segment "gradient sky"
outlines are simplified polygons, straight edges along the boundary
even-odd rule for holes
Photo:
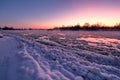
[[[82,25],[86,22],[88,22],[91,24],[97,23],[99,22],[108,25],[113,25],[120,22],[120,0],[0,0],[0,26],[7,26],[22,27],[29,28],[27,27],[36,28],[51,28],[55,26],[69,25],[73,25],[78,24],[78,23]]]

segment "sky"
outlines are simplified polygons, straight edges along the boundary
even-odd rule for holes
[[[120,0],[0,0],[0,26],[12,26],[18,28],[42,28],[46,29],[47,28],[51,28],[60,26],[64,25],[66,26],[70,25],[74,25],[78,24],[82,25],[87,22],[91,24],[100,23],[111,26],[115,24],[120,22]]]

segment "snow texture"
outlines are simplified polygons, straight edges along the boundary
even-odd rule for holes
[[[120,80],[120,36],[118,35],[120,32],[114,31],[110,32],[104,31],[106,32],[96,31],[66,31],[58,31],[36,30],[23,30],[20,31],[4,31],[0,32],[5,36],[2,38],[0,38],[0,80]]]

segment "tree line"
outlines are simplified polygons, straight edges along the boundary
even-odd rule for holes
[[[120,30],[120,23],[117,24],[113,26],[107,26],[100,23],[90,25],[89,23],[85,23],[83,26],[79,26],[81,25],[79,24],[72,26],[62,26],[56,27],[52,29],[47,29],[50,30],[76,30],[74,31],[81,30],[92,30],[90,31],[99,30]],[[4,27],[0,27],[0,30],[42,30],[44,29],[40,29],[26,28],[17,28],[5,26]]]
[[[31,28],[17,28],[5,26],[4,27],[0,27],[0,30],[34,30]]]
[[[113,26],[109,26],[103,25],[100,23],[90,25],[89,23],[86,23],[82,26],[79,25],[79,24],[72,26],[68,26],[56,27],[53,29],[62,30],[92,30],[90,31],[94,30],[92,31],[97,30],[120,30],[120,23],[117,24]]]

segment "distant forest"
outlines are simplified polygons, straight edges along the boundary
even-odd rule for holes
[[[17,28],[5,26],[4,27],[0,27],[0,30],[34,30],[31,28]]]
[[[57,27],[56,27],[52,29],[46,29],[49,30],[76,30],[74,31],[81,30],[88,30],[92,31],[101,30],[114,30],[119,31],[120,29],[120,23],[117,24],[113,26],[109,26],[103,25],[99,23],[90,25],[89,23],[86,23],[82,26],[79,25],[79,24],[72,26],[65,26],[59,27],[61,26]],[[4,27],[0,27],[0,30],[42,30],[44,29],[39,29],[25,28],[17,28],[5,26]]]
[[[79,25],[79,24],[72,26],[68,26],[56,27],[53,29],[57,30],[55,29],[60,30],[88,30],[92,31],[97,30],[120,30],[120,23],[117,24],[113,26],[106,26],[99,23],[98,24],[94,24],[90,25],[89,23],[86,23],[82,26]]]

